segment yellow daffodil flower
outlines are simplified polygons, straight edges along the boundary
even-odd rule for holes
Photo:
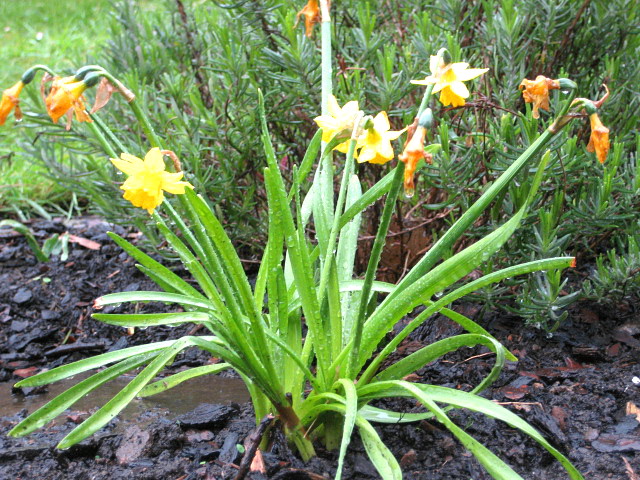
[[[319,10],[318,0],[309,0],[307,4],[297,14],[296,19],[296,25],[302,15],[305,17],[305,34],[307,37],[311,37],[313,33],[314,25],[320,22],[321,18],[320,9]]]
[[[596,112],[589,116],[591,127],[591,133],[589,142],[586,150],[590,152],[595,152],[598,160],[602,165],[605,161],[610,148],[609,129],[603,125]]]
[[[359,163],[367,162],[377,164],[384,164],[393,159],[395,154],[390,142],[397,139],[406,129],[399,131],[390,131],[390,125],[387,114],[384,111],[377,114],[372,123],[372,128],[366,129],[362,136],[357,141],[356,148],[361,148],[356,157]]]
[[[146,155],[144,160],[126,153],[121,154],[121,159],[110,159],[117,168],[129,176],[120,188],[125,192],[123,196],[135,206],[147,210],[151,215],[155,208],[163,202],[164,198],[163,191],[174,194],[185,194],[185,187],[194,188],[189,182],[180,181],[183,176],[183,172],[172,173],[165,171],[165,165],[162,152],[157,148],[152,148]]]
[[[351,101],[340,107],[335,97],[330,95],[328,101],[328,115],[323,115],[319,116],[314,119],[318,127],[322,129],[322,140],[327,143],[336,135],[344,136],[346,140],[351,134],[354,127],[354,123],[360,112],[359,106],[357,101]],[[346,141],[336,147],[336,150],[346,154],[348,148],[348,142]]]
[[[85,121],[90,122],[92,121],[86,112],[83,96],[84,91],[88,88],[87,84],[82,81],[76,81],[74,77],[67,77],[63,78],[58,78],[54,79],[51,89],[45,100],[46,110],[55,124],[64,115],[73,110],[78,121]],[[70,119],[67,127],[70,128]]]
[[[399,160],[405,163],[404,180],[404,188],[406,197],[412,197],[415,191],[414,178],[415,171],[420,160],[423,159],[428,163],[432,163],[432,155],[424,151],[424,143],[426,138],[427,128],[418,125],[409,142],[406,145],[403,153],[399,156]]]
[[[0,101],[0,126],[4,125],[9,114],[15,109],[14,117],[18,120],[22,119],[21,111],[19,107],[19,101],[18,97],[24,85],[22,81],[19,81],[10,88],[3,91],[1,100]]]
[[[523,98],[526,103],[533,103],[532,117],[536,119],[540,117],[539,108],[549,112],[549,90],[560,89],[560,81],[547,78],[539,74],[534,81],[532,80],[524,79],[519,86],[519,88],[522,92]]]
[[[430,56],[430,67],[431,75],[422,80],[412,80],[410,83],[420,85],[434,85],[433,93],[440,93],[439,101],[445,106],[451,105],[456,107],[465,105],[465,99],[469,97],[469,91],[463,82],[473,79],[487,72],[488,68],[480,69],[474,68],[468,69],[469,64],[463,62],[446,64],[441,56]]]

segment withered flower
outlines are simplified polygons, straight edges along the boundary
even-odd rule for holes
[[[560,89],[560,81],[556,79],[555,80],[539,75],[533,80],[524,79],[519,86],[519,88],[522,92],[523,97],[526,103],[533,103],[532,117],[537,119],[540,117],[539,108],[549,112],[549,91],[551,90]]]

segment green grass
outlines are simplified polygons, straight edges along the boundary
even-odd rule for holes
[[[0,91],[14,84],[30,65],[41,63],[49,65],[57,72],[67,73],[84,64],[98,53],[97,49],[108,37],[109,12],[111,7],[110,0],[23,0],[0,2],[0,56],[2,67],[0,71]],[[16,142],[21,138],[20,128],[13,127],[14,123],[12,114],[0,129],[0,210],[34,211],[33,206],[29,201],[45,206],[63,198],[67,193],[43,176],[42,172],[21,152]],[[31,95],[39,90],[39,76],[35,82],[27,87],[21,96],[23,111],[35,111],[42,112],[44,108],[38,95]],[[28,135],[34,134],[32,129]]]

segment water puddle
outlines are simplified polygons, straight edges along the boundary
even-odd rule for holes
[[[249,394],[241,379],[207,376],[191,379],[169,390],[150,397],[134,399],[119,415],[120,419],[130,422],[153,410],[171,419],[191,411],[203,403],[220,404],[243,403],[249,400]],[[76,375],[78,376],[48,385],[46,393],[35,395],[12,394],[12,383],[0,383],[0,417],[13,415],[25,408],[31,413],[89,375]],[[71,406],[69,410],[77,412],[89,412],[106,403],[131,381],[132,377],[120,377],[98,388]],[[63,413],[55,420],[64,422],[65,417]]]

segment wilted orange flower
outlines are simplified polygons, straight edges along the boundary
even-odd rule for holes
[[[415,191],[414,178],[415,171],[420,160],[423,159],[428,163],[432,163],[432,155],[424,151],[424,144],[426,137],[427,130],[425,127],[418,125],[412,137],[406,145],[404,150],[398,159],[405,163],[404,180],[404,185],[405,195],[409,197],[413,196]]]
[[[431,75],[422,80],[412,80],[411,84],[425,85],[434,84],[433,94],[440,92],[439,100],[445,106],[452,105],[453,107],[464,106],[465,100],[470,94],[468,89],[463,82],[471,80],[487,72],[487,68],[481,69],[473,68],[469,69],[469,64],[464,62],[454,63],[446,63],[440,55],[430,56],[430,67]]]
[[[83,81],[77,81],[73,77],[55,78],[50,91],[45,100],[46,110],[55,124],[64,115],[73,110],[78,121],[85,121],[90,122],[92,121],[86,112],[84,100],[82,95],[89,86]],[[70,128],[70,118],[66,128]]]
[[[166,172],[163,157],[163,152],[156,148],[152,148],[146,155],[144,160],[123,152],[120,159],[111,159],[112,163],[120,170],[129,176],[120,188],[125,192],[123,196],[135,206],[147,210],[149,214],[153,213],[154,209],[164,201],[164,191],[174,194],[185,194],[185,187],[194,188],[189,182],[180,181],[183,176],[183,172]]]
[[[609,133],[609,129],[603,125],[596,113],[589,115],[591,127],[591,133],[589,142],[587,146],[587,151],[591,152],[595,152],[598,160],[602,165],[605,161],[610,148]]]
[[[318,0],[309,0],[307,4],[297,14],[297,22],[301,16],[305,16],[305,33],[307,37],[311,37],[313,33],[313,29],[315,24],[321,22],[321,16],[319,7]]]
[[[540,75],[533,80],[524,79],[519,86],[519,88],[522,92],[523,98],[526,103],[533,103],[532,117],[536,119],[540,117],[539,108],[549,112],[549,90],[561,89],[559,80],[553,80]]]
[[[1,100],[0,101],[0,126],[4,124],[11,111],[15,109],[14,117],[19,121],[22,117],[21,111],[19,107],[19,101],[18,97],[24,85],[22,81],[18,81],[15,85],[10,88],[3,91]]]

